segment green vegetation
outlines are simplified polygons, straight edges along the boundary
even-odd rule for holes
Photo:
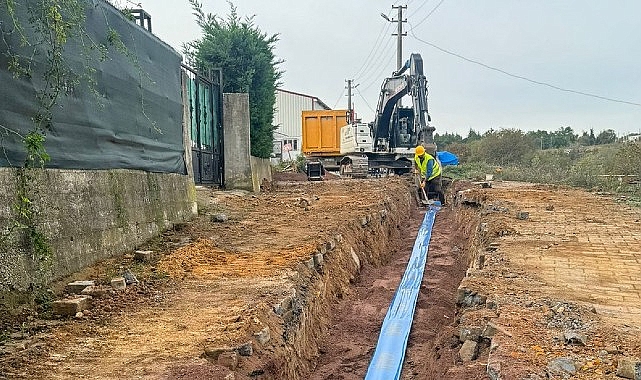
[[[486,174],[493,174],[496,179],[546,183],[581,187],[598,191],[610,191],[624,194],[641,201],[641,142],[618,140],[613,130],[605,130],[596,135],[592,130],[579,136],[568,126],[551,133],[544,131],[524,132],[514,129],[491,130],[482,135],[471,130],[467,138],[454,134],[437,135],[435,138],[440,150],[447,150],[458,155],[461,165],[444,169],[445,174],[457,178],[484,179]]]
[[[277,35],[268,36],[254,25],[253,16],[241,19],[234,5],[230,3],[230,15],[225,19],[203,12],[201,3],[196,0],[189,0],[193,8],[197,23],[202,29],[203,37],[186,45],[184,51],[199,71],[203,72],[220,67],[223,73],[223,91],[230,93],[249,93],[251,132],[251,155],[263,158],[269,158],[273,148],[273,110],[275,102],[275,90],[282,73],[277,67],[282,61],[275,59],[274,46],[278,39]]]

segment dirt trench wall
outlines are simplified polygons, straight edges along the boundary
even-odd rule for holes
[[[12,307],[27,300],[33,289],[81,269],[103,259],[133,248],[174,224],[189,220],[196,210],[194,184],[187,175],[152,173],[130,170],[75,170],[37,169],[26,172],[26,191],[33,213],[33,221],[36,231],[45,238],[40,243],[40,251],[34,253],[33,242],[28,239],[25,230],[16,224],[21,221],[18,214],[20,179],[18,169],[0,167],[0,307]]]
[[[319,248],[309,260],[300,264],[298,270],[299,276],[296,286],[290,290],[290,294],[274,307],[275,313],[271,313],[271,328],[279,338],[273,344],[278,348],[274,355],[276,359],[268,366],[275,374],[274,379],[302,379],[314,369],[319,353],[318,345],[322,336],[329,328],[331,306],[350,291],[350,283],[356,281],[362,267],[369,265],[379,266],[389,260],[394,251],[394,245],[401,239],[408,238],[400,235],[400,228],[413,206],[409,191],[391,195],[367,213],[362,215],[339,226],[320,243]]]

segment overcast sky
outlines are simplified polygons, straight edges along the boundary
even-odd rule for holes
[[[408,22],[404,24],[403,55],[405,61],[413,51],[422,55],[429,86],[429,103],[432,122],[438,133],[453,132],[466,135],[469,127],[482,132],[492,128],[542,129],[550,131],[569,125],[576,131],[614,129],[619,135],[641,131],[641,0],[482,0],[407,0],[393,3],[408,6],[404,14]],[[366,122],[372,121],[382,81],[396,68],[396,37],[391,36],[396,25],[384,20],[380,14],[384,13],[396,20],[397,11],[391,9],[392,1],[372,0],[269,0],[235,0],[240,15],[255,15],[255,22],[265,33],[281,35],[275,53],[286,62],[280,67],[285,72],[282,80],[284,89],[316,96],[333,108],[347,108],[345,79],[354,79],[359,86],[354,97],[356,113]],[[154,33],[180,52],[183,43],[199,38],[201,34],[187,0],[143,0],[141,5],[152,17]],[[426,42],[466,58],[515,75],[561,88],[634,103],[628,104],[581,95],[518,79],[441,51]],[[230,11],[226,1],[204,1],[204,11],[226,17]]]

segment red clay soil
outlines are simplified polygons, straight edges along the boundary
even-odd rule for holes
[[[456,290],[467,269],[467,248],[469,237],[465,224],[461,225],[455,211],[446,206],[437,215],[432,233],[426,270],[420,292],[401,378],[406,380],[415,379],[486,379],[485,368],[478,364],[464,366],[459,363],[458,354],[461,344],[458,339],[455,297]],[[337,304],[330,330],[321,343],[321,353],[316,370],[310,380],[363,379],[374,351],[381,325],[391,300],[408,262],[417,232],[425,214],[415,210],[402,228],[406,237],[386,265],[379,267],[365,267],[362,272],[350,295]]]

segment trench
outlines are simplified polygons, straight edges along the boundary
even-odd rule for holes
[[[276,353],[272,367],[274,378],[323,380],[338,379],[364,379],[374,352],[383,320],[406,267],[425,212],[410,203],[406,205],[389,205],[382,211],[339,231],[343,239],[334,251],[326,255],[322,268],[303,272],[298,299],[291,302],[295,317],[284,321],[285,350]],[[433,227],[425,273],[421,285],[413,323],[409,338],[401,379],[485,379],[485,368],[479,365],[471,366],[461,365],[458,353],[461,346],[459,339],[456,299],[457,288],[464,277],[470,261],[474,234],[479,223],[475,211],[449,206],[439,211]]]

